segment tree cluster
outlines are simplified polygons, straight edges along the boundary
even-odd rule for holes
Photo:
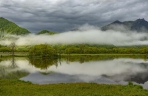
[[[32,57],[38,56],[41,57],[56,57],[57,55],[56,51],[49,45],[45,44],[39,44],[41,45],[36,45],[30,48],[29,52],[29,56]]]

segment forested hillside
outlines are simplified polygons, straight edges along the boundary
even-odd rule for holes
[[[2,17],[0,17],[0,35],[3,36],[5,34],[9,33],[10,34],[21,35],[30,33],[27,29],[20,27],[14,23]]]
[[[38,31],[37,35],[43,34],[47,34],[52,35],[57,33],[55,32],[54,32],[47,30],[43,30],[39,32]]]

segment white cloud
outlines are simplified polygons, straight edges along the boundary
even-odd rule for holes
[[[120,31],[117,31],[109,30],[104,32],[104,31],[99,30],[99,28],[94,26],[91,26],[87,24],[83,25],[85,26],[81,26],[79,29],[81,30],[74,31],[70,31],[58,34],[52,35],[48,35],[44,34],[40,35],[31,34],[24,36],[13,36],[13,38],[16,38],[14,42],[17,44],[15,45],[27,45],[44,44],[79,44],[83,44],[81,43],[90,44],[106,44],[120,46],[142,45],[148,45],[148,33],[144,33],[140,32],[140,33],[129,31],[118,26],[117,30],[118,29],[121,30],[120,29],[124,30],[124,32]],[[12,41],[11,39],[4,39],[0,41],[0,44],[5,45],[9,45]]]

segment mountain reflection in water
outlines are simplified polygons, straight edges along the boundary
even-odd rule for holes
[[[126,84],[130,81],[140,84],[146,88],[148,88],[148,61],[141,59],[121,58],[116,59],[100,60],[94,60],[82,62],[75,60],[77,61],[70,61],[66,59],[41,59],[37,58],[39,59],[15,59],[15,67],[11,67],[12,65],[12,60],[8,59],[9,60],[4,60],[0,62],[0,76],[3,77],[8,77],[10,73],[16,74],[16,72],[20,72],[24,75],[20,75],[20,80],[29,81],[38,84],[42,84],[61,83],[66,83],[85,82],[93,82],[97,83],[114,84]],[[4,70],[6,71],[2,71],[2,69]],[[24,72],[26,72],[26,73],[22,73]]]

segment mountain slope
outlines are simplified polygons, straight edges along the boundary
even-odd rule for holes
[[[11,34],[21,35],[30,33],[27,29],[20,27],[14,23],[2,17],[0,17],[0,34],[8,33]]]
[[[122,22],[118,21],[118,20],[101,28],[103,31],[110,30],[114,30],[121,31],[123,29],[127,30],[127,29],[132,31],[143,32],[148,32],[148,22],[146,20],[142,19],[138,19],[134,21],[128,21]]]
[[[52,32],[47,30],[43,30],[39,32],[38,31],[37,35],[43,34],[47,34],[51,35],[58,34],[56,32]]]

